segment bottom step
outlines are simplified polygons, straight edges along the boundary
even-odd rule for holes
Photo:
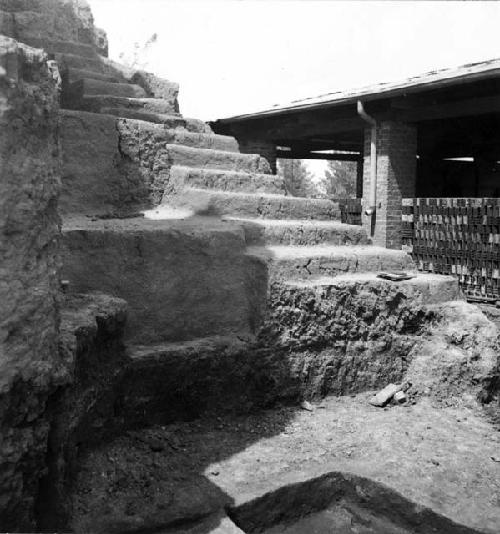
[[[328,395],[342,395],[384,387],[388,382],[400,382],[410,363],[409,353],[434,316],[427,312],[427,305],[446,298],[459,299],[457,282],[453,278],[419,274],[416,279],[400,283],[377,279],[374,275],[359,275],[273,285],[269,294],[267,316],[256,335],[207,337],[181,342],[130,346],[121,392],[122,417],[131,424],[135,421],[151,424],[198,417],[211,412],[244,411],[269,406],[278,401],[294,401]]]
[[[383,289],[383,287],[391,287],[405,294],[407,299],[409,294],[419,293],[418,301],[426,305],[431,305],[458,300],[463,300],[463,296],[459,287],[458,281],[455,277],[432,274],[425,274],[421,273],[415,274],[413,278],[407,280],[395,281],[386,280],[378,277],[376,273],[350,273],[333,277],[326,277],[307,280],[293,281],[286,282],[286,285],[292,288],[303,289],[343,288],[351,286],[362,286]]]

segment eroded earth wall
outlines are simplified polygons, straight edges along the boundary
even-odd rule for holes
[[[58,241],[60,233],[57,200],[59,188],[58,95],[57,83],[44,53],[21,44],[12,39],[0,36],[0,436],[0,524],[2,530],[11,529],[31,530],[34,524],[33,507],[39,479],[43,473],[48,429],[45,408],[48,396],[64,375],[59,373],[58,350],[59,311],[57,298],[58,286]]]
[[[49,52],[73,52],[72,48],[80,44],[93,46],[103,55],[107,55],[107,40],[104,32],[95,28],[92,13],[86,0],[0,0],[0,33],[37,48],[43,48]]]

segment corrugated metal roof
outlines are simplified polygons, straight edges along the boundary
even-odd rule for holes
[[[351,103],[360,99],[366,101],[373,100],[383,97],[388,97],[419,92],[425,90],[438,88],[500,76],[500,57],[486,61],[464,65],[459,67],[442,69],[427,72],[401,81],[380,83],[356,89],[328,93],[317,96],[291,102],[285,105],[278,105],[263,111],[225,118],[218,120],[222,123],[290,113],[296,111],[334,106]]]

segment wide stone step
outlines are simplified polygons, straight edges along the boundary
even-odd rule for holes
[[[108,73],[108,69],[104,62],[98,57],[88,57],[76,54],[56,53],[54,55],[62,70],[73,68],[87,70],[100,73]]]
[[[96,113],[105,113],[114,115],[125,118],[138,118],[141,120],[149,120],[140,113],[162,114],[162,124],[165,120],[165,114],[169,117],[176,114],[171,103],[165,100],[150,98],[133,98],[105,95],[90,95],[79,97],[76,95],[78,99],[74,99],[75,105],[79,105],[79,109]],[[136,111],[140,115],[135,115]],[[166,123],[170,122],[167,118]]]
[[[347,273],[358,273],[407,270],[416,271],[416,267],[408,254],[399,250],[393,250],[372,246],[335,246],[331,245],[315,246],[296,246],[276,245],[263,247],[256,246],[248,247],[247,254],[268,264],[270,274],[273,279],[287,280],[306,279],[313,277],[328,276],[336,276]]]
[[[218,216],[229,215],[247,218],[286,219],[306,219],[329,220],[340,219],[340,212],[338,204],[329,200],[300,198],[275,194],[253,193],[219,192],[193,188],[173,197],[164,196],[163,203],[178,207],[188,208],[194,213]]]
[[[152,113],[159,113],[163,115],[174,115],[178,112],[170,101],[159,98],[135,97],[129,97],[106,95],[84,95],[81,101],[80,106],[86,111],[91,111],[95,113],[107,113],[121,117],[134,119],[139,117],[127,115],[129,111]],[[116,111],[112,113],[109,113],[110,108]]]
[[[238,152],[239,148],[236,139],[230,136],[220,135],[209,133],[192,132],[185,129],[167,129],[164,124],[157,124],[146,121],[133,119],[123,119],[118,122],[120,131],[132,136],[137,139],[137,142],[149,142],[170,144],[178,144],[191,147],[211,149],[230,152]]]
[[[244,337],[236,336],[211,336],[200,338],[192,339],[180,342],[167,342],[149,345],[129,345],[126,352],[131,364],[136,368],[154,366],[159,363],[181,361],[187,358],[192,358],[199,354],[216,353],[230,349],[235,350],[245,350],[251,340],[251,336],[246,341]]]
[[[99,107],[92,112],[110,115],[120,118],[145,121],[149,121],[153,123],[160,124],[169,129],[180,128],[186,128],[186,121],[181,115],[173,113],[169,114],[160,114],[131,108],[115,107]],[[91,102],[87,102],[84,104],[88,107]],[[92,104],[90,107],[93,108]]]
[[[187,187],[192,188],[214,190],[229,192],[264,193],[279,194],[283,194],[285,191],[283,179],[275,175],[230,171],[207,169],[202,169],[180,166],[176,166],[171,167],[169,185],[172,187],[165,193],[180,192]]]
[[[229,152],[239,153],[239,147],[238,143],[234,137],[216,134],[206,133],[202,133],[178,130],[174,132],[174,136],[172,141],[166,141],[169,143],[182,145],[193,148],[199,148]]]
[[[238,226],[211,219],[178,221],[172,220],[151,220],[142,218],[93,220],[77,217],[63,221],[63,262],[62,277],[70,282],[68,292],[100,291],[126,300],[130,307],[126,338],[136,343],[155,343],[163,341],[180,341],[197,337],[249,333],[254,320],[254,297],[248,291],[248,261],[242,229]],[[261,292],[265,296],[265,286]]]
[[[100,81],[117,83],[126,81],[125,79],[117,74],[117,75],[101,73],[102,72],[95,72],[90,70],[70,68],[67,73],[68,78],[68,82],[71,84],[80,80],[85,79],[91,79],[100,80]]]
[[[108,96],[129,99],[142,99],[148,97],[144,89],[138,85],[134,84],[109,82],[90,78],[86,78],[73,83],[68,89],[73,98],[79,98],[91,96]]]
[[[142,107],[130,108],[132,107],[117,107],[110,105],[99,106],[91,103],[92,97],[89,97],[84,104],[91,111],[104,114],[112,115],[121,118],[144,121],[163,125],[167,128],[173,128],[182,127],[189,132],[207,134],[214,134],[209,125],[200,120],[183,117],[177,111],[173,111],[165,113],[160,113],[146,110]],[[146,99],[150,101],[155,99]]]
[[[38,48],[43,48],[46,52],[56,54],[69,54],[82,57],[94,59],[99,59],[96,49],[93,46],[81,43],[65,41],[54,41],[38,38],[30,38],[28,44],[33,47]]]
[[[339,245],[366,245],[370,243],[365,230],[360,226],[350,225],[335,221],[303,220],[276,220],[264,219],[258,220],[226,217],[225,220],[230,220],[241,223],[244,227],[247,244],[252,245],[266,244],[303,246],[324,244]]]
[[[382,294],[385,288],[390,287],[396,288],[407,296],[405,298],[414,298],[422,305],[432,305],[463,299],[456,277],[426,273],[416,273],[413,279],[398,281],[391,281],[379,278],[376,273],[369,272],[367,273],[350,273],[331,277],[327,276],[305,280],[296,280],[286,281],[284,285],[298,291],[314,292],[319,290],[322,294],[327,287],[337,290],[354,287],[358,290],[364,287]],[[415,298],[415,292],[419,294],[419,298]]]
[[[185,383],[190,382],[203,397],[203,402],[198,403],[198,407],[207,406],[212,408],[222,402],[232,405],[239,400],[236,392],[241,391],[240,380],[247,384],[250,380],[258,383],[263,374],[254,367],[257,355],[248,349],[250,339],[240,335],[236,336],[215,335],[178,342],[167,342],[144,345],[129,344],[126,350],[129,362],[125,369],[121,389],[121,405],[123,409],[123,415],[129,421],[138,420],[152,424],[176,418],[183,409],[190,407],[191,397],[178,394]],[[234,379],[236,388],[228,385]],[[220,384],[224,384],[223,389],[216,392]],[[246,365],[242,365],[242,359],[246,360]]]
[[[225,151],[208,149],[196,148],[179,145],[170,144],[166,147],[172,164],[191,167],[237,171],[270,174],[271,170],[267,161],[259,155],[235,153]]]

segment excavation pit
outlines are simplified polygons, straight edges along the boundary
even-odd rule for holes
[[[480,531],[460,525],[438,514],[403,497],[389,488],[372,480],[347,473],[333,472],[321,477],[282,488],[234,511],[231,516],[240,529],[247,534],[259,533],[268,534],[302,534],[306,532],[313,534],[426,534],[433,532],[444,534],[476,534]]]
[[[477,406],[438,407],[426,400],[407,406],[393,406],[383,409],[368,405],[371,391],[352,397],[331,397],[313,405],[313,412],[294,407],[282,407],[240,416],[218,416],[131,431],[111,442],[89,451],[82,456],[72,498],[74,532],[114,533],[171,532],[186,534],[266,533],[329,532],[368,534],[390,533],[430,534],[434,532],[456,534],[497,533],[500,519],[499,463],[494,461],[500,447],[500,434]]]

